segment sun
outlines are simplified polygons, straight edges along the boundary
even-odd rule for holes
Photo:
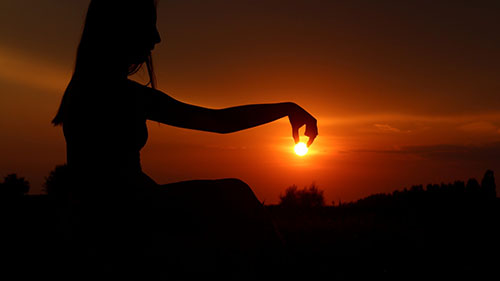
[[[305,143],[301,142],[300,142],[296,144],[294,148],[295,153],[299,156],[304,156],[308,151],[307,145]]]

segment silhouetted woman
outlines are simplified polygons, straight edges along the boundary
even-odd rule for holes
[[[52,124],[62,125],[67,146],[67,162],[72,181],[71,200],[73,211],[78,219],[76,231],[82,245],[104,260],[109,256],[116,258],[135,247],[156,252],[178,253],[170,261],[184,260],[188,263],[203,257],[205,261],[197,264],[213,268],[210,257],[216,252],[238,251],[248,253],[276,238],[276,234],[260,203],[246,183],[236,179],[199,180],[159,185],[142,172],[140,161],[140,150],[145,145],[148,136],[146,120],[151,120],[178,127],[225,134],[257,126],[288,116],[291,123],[294,140],[298,141],[298,129],[305,124],[310,146],[317,134],[316,120],[303,109],[294,103],[258,104],[219,109],[211,109],[183,103],[156,89],[155,84],[151,52],[160,39],[156,24],[156,5],[154,0],[92,0],[89,6],[80,43],[78,47],[74,72]],[[136,72],[145,63],[150,77],[149,87],[130,80],[128,76]]]

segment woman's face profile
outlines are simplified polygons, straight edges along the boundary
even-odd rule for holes
[[[139,18],[135,24],[134,28],[130,32],[130,37],[128,52],[129,62],[133,64],[139,64],[145,62],[153,49],[154,49],[155,45],[161,42],[161,39],[157,28],[156,21],[156,10],[151,8],[152,12],[146,14]]]

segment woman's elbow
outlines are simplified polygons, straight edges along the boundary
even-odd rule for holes
[[[236,127],[227,117],[221,114],[214,116],[216,117],[211,120],[209,127],[211,127],[211,131],[220,134],[228,134],[239,130]],[[217,111],[218,114],[222,111]]]
[[[212,128],[214,128],[213,132],[215,132],[219,134],[227,134],[239,131],[244,129],[244,128],[237,126],[232,126],[231,124],[227,124],[227,122],[223,122],[219,123]]]
[[[212,132],[214,132],[220,134],[227,134],[232,133],[238,131],[231,128],[225,127],[219,127],[217,128]]]

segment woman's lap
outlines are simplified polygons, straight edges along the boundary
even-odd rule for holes
[[[127,203],[122,207],[130,210],[110,218],[122,222],[115,224],[109,224],[107,228],[114,228],[114,225],[123,225],[111,231],[110,239],[104,238],[103,242],[115,241],[109,250],[122,262],[136,255],[130,250],[135,247],[149,256],[168,261],[171,266],[193,264],[202,272],[230,266],[232,262],[237,263],[251,264],[250,260],[260,260],[262,254],[270,249],[282,246],[278,234],[270,217],[249,186],[239,179],[221,179],[219,180],[195,180],[179,182],[156,186],[141,195],[142,200]],[[98,233],[102,233],[97,224],[92,224]],[[123,245],[128,245],[125,249],[119,250]]]
[[[238,210],[243,211],[254,208],[262,205],[256,197],[250,187],[242,181],[237,179],[220,179],[218,180],[194,180],[172,183],[159,186],[153,199],[153,207],[158,208],[170,207],[179,208],[191,208],[196,209],[200,208],[221,209],[225,211],[234,210]]]
[[[199,227],[205,226],[210,228],[217,227],[228,227],[231,225],[235,227],[242,223],[249,223],[256,220],[261,220],[263,215],[263,207],[250,188],[250,187],[240,180],[234,179],[222,179],[218,180],[192,180],[162,185],[154,192],[151,207],[166,219],[167,218],[177,222],[181,219],[190,220],[186,223],[198,223]]]
[[[272,240],[276,242],[277,234],[273,223],[262,204],[257,198],[249,186],[239,179],[221,179],[219,180],[195,180],[173,183],[159,186],[152,199],[152,209],[155,219],[158,223],[156,229],[191,241],[194,239],[201,243],[208,243],[221,246],[232,247],[254,247],[256,243],[263,244]]]

